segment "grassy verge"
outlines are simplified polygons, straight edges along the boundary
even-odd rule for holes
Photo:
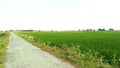
[[[52,46],[52,47],[44,43],[43,43],[37,42],[39,43],[34,43],[37,47],[41,48],[46,51],[53,54],[57,57],[63,60],[63,61],[68,62],[73,65],[77,68],[111,68],[111,67],[108,63],[104,63],[103,60],[103,58],[102,57],[98,57],[98,53],[96,53],[98,52],[94,53],[91,51],[86,52],[82,53],[83,52],[79,50],[79,45],[75,47],[74,46],[74,45],[70,47],[66,47],[68,46],[65,44],[63,44],[61,48],[54,46]]]
[[[68,61],[70,62],[78,68],[118,68],[119,65],[119,38],[120,40],[119,35],[120,32],[111,32],[113,33],[105,32],[87,33],[87,34],[83,32],[84,33],[78,33],[76,34],[73,32],[65,35],[66,32],[61,34],[62,33],[57,32],[57,33],[52,32],[54,33],[45,32],[41,33],[37,33],[31,32],[33,33],[17,33],[21,36],[31,42],[38,47],[55,55],[58,57],[62,58],[66,61]],[[90,45],[92,49],[86,50],[81,49],[81,45],[78,44],[60,44],[60,42],[64,42],[64,43],[68,42],[69,43],[70,40],[74,41],[76,43],[78,39],[80,41],[78,42],[85,44],[84,47],[84,48],[88,49]],[[110,60],[110,63],[109,63],[105,60]],[[107,56],[108,54],[108,58],[103,58]],[[101,51],[104,51],[103,53],[105,54],[101,54],[102,52]],[[114,44],[115,44],[118,43],[115,47]],[[96,50],[92,48],[96,48],[97,50]],[[43,41],[43,39],[45,40],[47,41]],[[105,49],[101,49],[101,47],[103,48]],[[87,48],[88,43],[89,45]],[[94,41],[95,38],[95,43]],[[54,44],[51,43],[53,42]],[[59,44],[61,45],[56,45]],[[117,54],[118,54],[118,55],[114,55]],[[63,38],[62,36],[63,34]],[[100,51],[98,50],[100,50],[102,50]],[[118,58],[116,58],[117,56]],[[107,47],[109,48],[106,48]]]
[[[8,44],[8,33],[0,33],[0,68],[4,68],[5,67],[4,64],[6,61],[6,47]]]

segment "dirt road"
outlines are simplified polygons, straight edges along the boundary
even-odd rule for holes
[[[7,54],[7,59],[8,57],[6,64],[5,63],[5,68],[74,68],[74,67],[70,65],[63,62],[52,55],[47,53],[48,52],[43,51],[40,49],[34,46],[25,40],[18,36],[12,33],[11,32],[10,38],[9,49],[8,47]]]

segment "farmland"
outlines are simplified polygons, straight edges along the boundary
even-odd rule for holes
[[[43,48],[43,50],[45,50],[63,58],[67,59],[69,61],[73,64],[75,64],[78,68],[81,67],[85,68],[104,67],[102,68],[110,67],[117,68],[120,60],[120,32],[118,31],[93,31],[87,32],[85,31],[81,32],[83,31],[79,32],[22,32],[16,33],[30,41],[37,46],[41,48]]]
[[[4,64],[6,61],[6,47],[8,44],[8,33],[2,33],[1,31],[0,36],[0,68],[4,68]]]

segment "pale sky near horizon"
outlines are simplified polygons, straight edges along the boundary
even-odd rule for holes
[[[20,29],[27,29],[44,30],[73,30],[84,29],[93,28],[91,29],[106,28],[106,29],[113,28],[119,30],[120,30],[120,0],[0,0],[0,30]]]

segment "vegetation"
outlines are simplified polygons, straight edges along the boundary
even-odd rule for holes
[[[8,43],[8,33],[4,33],[0,32],[0,68],[4,68],[5,67],[4,64],[6,61],[6,47]]]
[[[118,67],[120,63],[120,32],[118,31],[103,31],[105,32],[97,31],[92,31],[88,32],[82,31],[84,32],[22,32],[18,34],[32,42],[37,46],[45,50],[57,55],[58,56],[68,60],[72,62],[71,63],[76,65],[76,67],[85,68],[114,68],[118,68]]]

